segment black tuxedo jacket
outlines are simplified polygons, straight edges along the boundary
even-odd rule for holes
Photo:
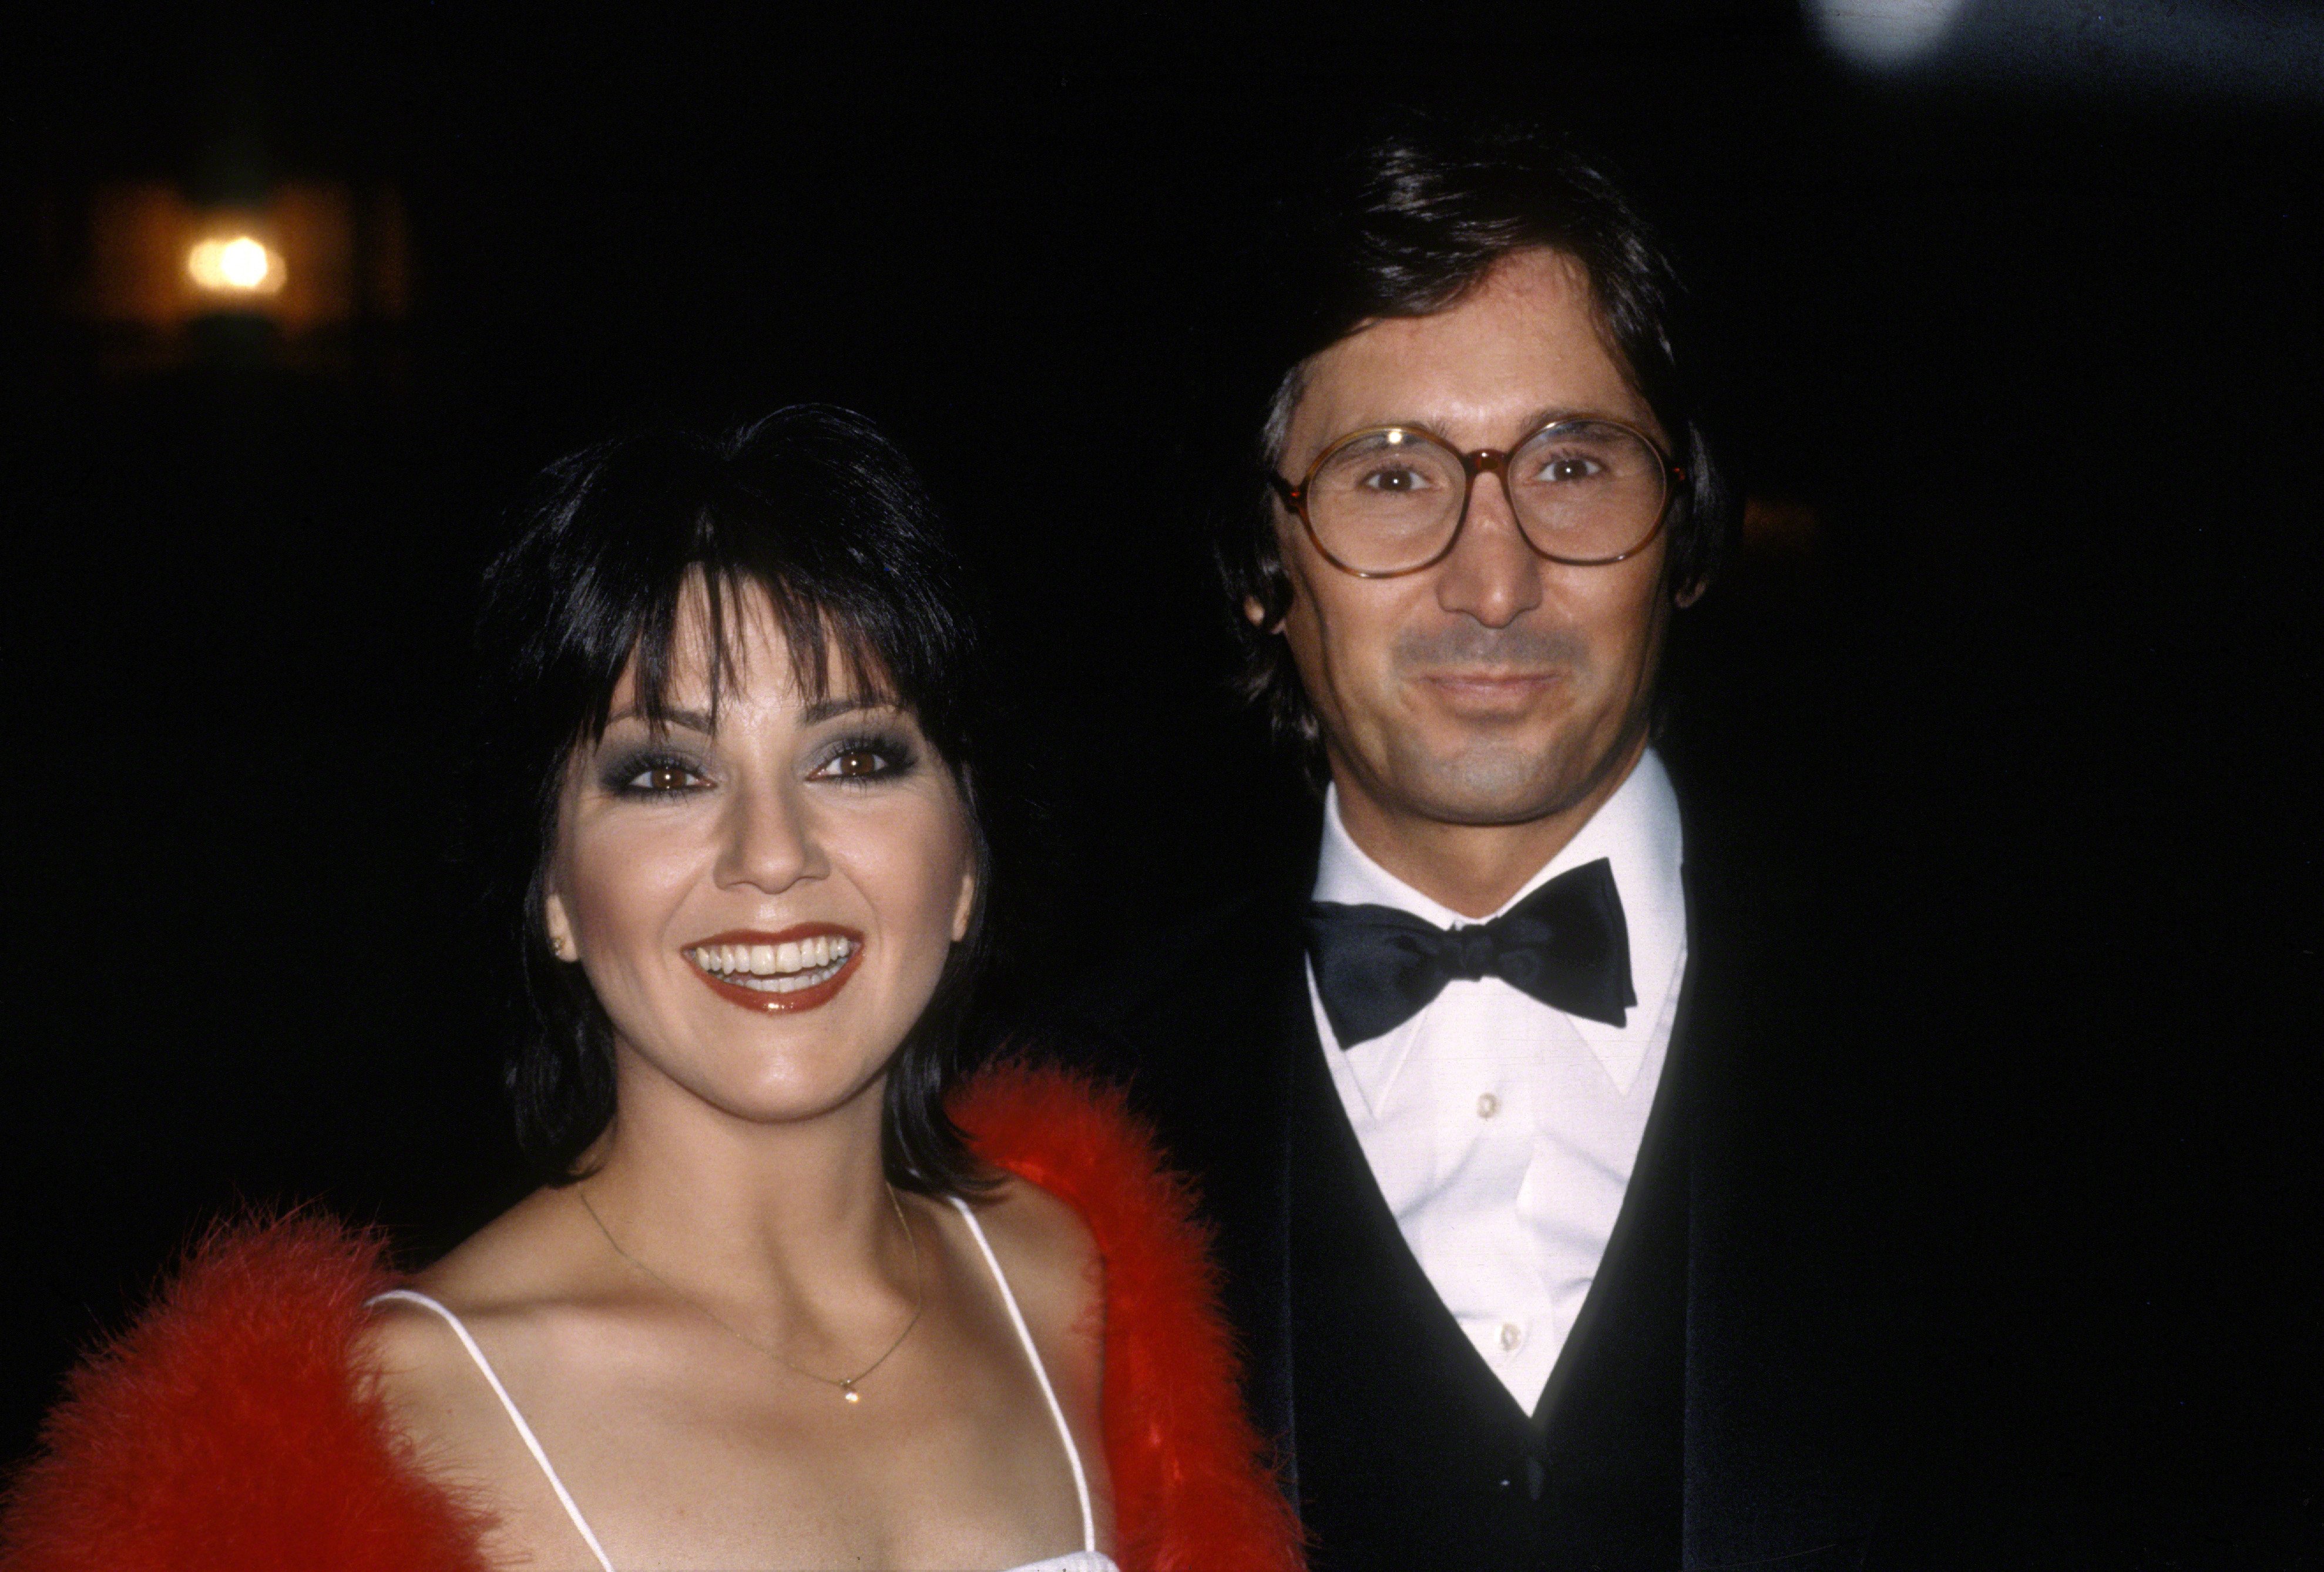
[[[1853,1567],[1861,1564],[1878,1493],[1868,1347],[1879,1311],[1860,1272],[1867,1226],[1839,1136],[1856,1127],[1843,1074],[1812,1046],[1771,968],[1761,901],[1707,877],[1689,839],[1689,965],[1663,1080],[1600,1273],[1536,1411],[1524,1413],[1468,1343],[1405,1244],[1330,1081],[1307,992],[1300,924],[1308,886],[1247,894],[1159,946],[1084,1003],[1065,1040],[1129,1084],[1176,1162],[1196,1179],[1215,1232],[1231,1316],[1245,1344],[1254,1414],[1279,1441],[1286,1482],[1309,1529],[1317,1568]],[[1815,1039],[1846,1039],[1826,1020]]]

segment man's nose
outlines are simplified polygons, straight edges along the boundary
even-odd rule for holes
[[[1471,491],[1467,515],[1453,548],[1436,569],[1436,592],[1441,608],[1470,616],[1488,627],[1503,628],[1541,603],[1544,597],[1543,560],[1534,552],[1519,529],[1500,476],[1490,472],[1479,474]]]
[[[801,880],[819,878],[829,871],[812,815],[798,786],[786,783],[733,792],[726,804],[716,877],[721,887],[752,887],[770,894],[780,893]]]

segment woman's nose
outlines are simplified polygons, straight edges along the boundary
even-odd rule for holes
[[[737,791],[730,797],[722,826],[724,840],[716,875],[721,887],[752,886],[770,894],[779,893],[800,880],[820,878],[828,870],[812,820],[797,790],[776,786]]]

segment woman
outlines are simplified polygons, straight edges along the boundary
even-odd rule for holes
[[[587,452],[551,470],[549,500],[490,575],[485,615],[484,837],[509,862],[494,883],[531,1019],[508,1080],[542,1187],[429,1269],[401,1283],[383,1271],[378,1245],[309,1218],[213,1236],[148,1318],[74,1379],[5,1521],[10,1567],[1296,1567],[1297,1540],[1233,1397],[1231,1362],[1183,1196],[1114,1102],[1059,1076],[1010,1067],[952,1088],[953,1038],[978,959],[988,860],[975,808],[973,642],[958,569],[902,456],[856,416],[795,407],[723,440],[636,440]]]

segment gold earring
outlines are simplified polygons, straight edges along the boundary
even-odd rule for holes
[[[578,959],[577,944],[572,933],[570,923],[559,897],[552,895],[546,901],[543,914],[547,933],[553,954],[561,961],[571,962]]]

